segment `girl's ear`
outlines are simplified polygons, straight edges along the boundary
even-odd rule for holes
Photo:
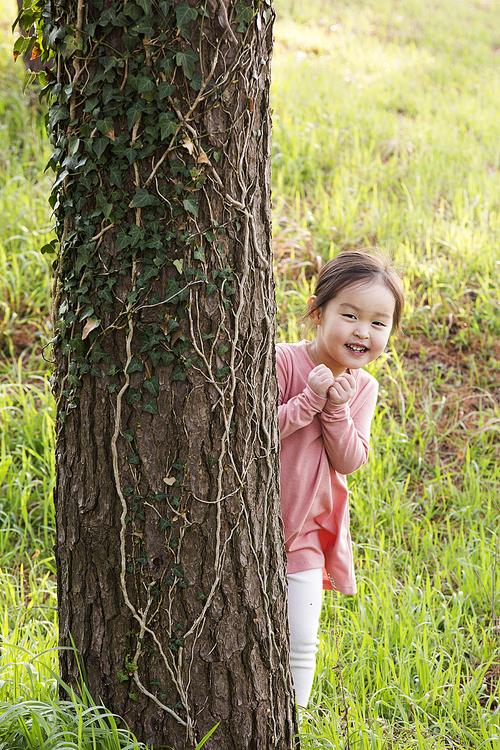
[[[321,308],[313,309],[316,301],[317,297],[313,295],[309,298],[307,302],[308,310],[312,310],[312,312],[309,312],[308,315],[309,318],[314,325],[319,325],[320,323],[321,312]]]

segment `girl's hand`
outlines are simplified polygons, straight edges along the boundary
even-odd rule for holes
[[[356,384],[354,376],[345,372],[337,378],[328,390],[328,397],[331,404],[339,406],[348,402],[355,395]]]
[[[326,365],[320,364],[311,371],[308,377],[308,385],[319,397],[326,398],[330,387],[332,387],[335,381],[331,371]]]

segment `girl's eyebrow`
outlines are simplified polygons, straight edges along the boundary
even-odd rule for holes
[[[347,307],[353,310],[358,313],[363,311],[361,309],[351,303],[350,303],[344,302],[346,303],[341,303],[340,307],[344,307],[343,308]],[[380,313],[376,312],[372,314],[374,315],[374,317],[389,319],[393,318],[392,317],[391,315],[384,313]]]

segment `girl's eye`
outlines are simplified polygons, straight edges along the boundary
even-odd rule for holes
[[[386,325],[385,324],[379,321],[374,321],[374,323],[373,324],[380,327],[384,327],[385,329]]]
[[[343,314],[343,317],[345,317],[351,320],[355,320],[356,319],[355,315],[351,314]]]

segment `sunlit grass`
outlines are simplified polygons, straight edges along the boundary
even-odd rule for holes
[[[21,560],[41,558],[50,569],[54,570],[52,549],[54,530],[54,517],[51,499],[54,480],[53,460],[54,441],[53,402],[47,380],[38,378],[29,383],[0,383],[0,567],[16,568]]]
[[[340,250],[378,243],[404,268],[409,300],[403,328],[386,355],[369,367],[382,386],[373,428],[371,462],[350,479],[352,524],[359,589],[356,597],[326,597],[317,675],[309,711],[304,714],[301,739],[305,748],[380,750],[495,749],[500,748],[498,527],[500,476],[498,456],[500,421],[500,188],[499,91],[500,7],[497,3],[411,0],[357,0],[353,2],[278,0],[272,100],[274,112],[273,199],[279,340],[295,341],[309,334],[302,318],[317,269]],[[57,634],[53,547],[53,405],[41,350],[50,339],[50,260],[39,252],[53,231],[47,199],[51,176],[42,171],[50,154],[36,97],[21,95],[22,65],[12,66],[6,23],[0,45],[0,587],[0,748],[38,747],[44,732],[59,726],[62,740],[84,747],[79,731],[99,729],[102,714],[83,703],[61,705],[57,696]],[[0,0],[1,19],[12,13],[15,4]],[[120,748],[104,731],[102,747]]]
[[[317,268],[339,250],[379,244],[403,267],[409,297],[403,329],[387,356],[370,367],[382,386],[372,433],[372,455],[369,464],[350,479],[352,523],[360,593],[354,598],[327,596],[318,669],[310,708],[302,725],[303,747],[383,749],[500,748],[499,704],[498,555],[500,387],[499,306],[499,141],[496,134],[499,115],[498,25],[500,9],[496,4],[427,3],[360,0],[356,2],[279,3],[273,88],[274,126],[274,222],[280,340],[297,340],[310,334],[301,319]]]

